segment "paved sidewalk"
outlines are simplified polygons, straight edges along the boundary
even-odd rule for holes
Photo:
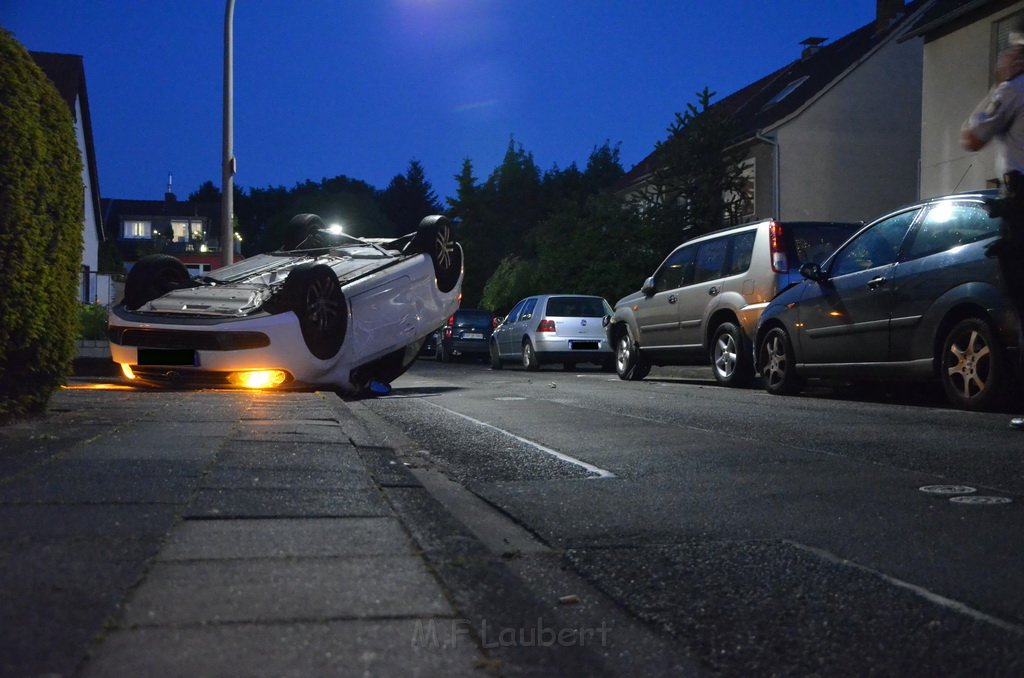
[[[46,416],[0,428],[0,676],[348,676],[624,675],[642,656],[673,675],[692,664],[660,660],[672,651],[647,652],[661,642],[591,594],[592,605],[559,611],[558,598],[533,588],[508,566],[507,554],[496,554],[445,509],[398,458],[386,432],[356,414],[365,408],[327,393],[135,390],[101,378],[80,380],[56,394]],[[614,623],[618,647],[608,642],[606,623]],[[557,553],[550,570],[560,571]]]
[[[104,676],[319,675],[479,675],[488,662],[469,634],[445,635],[459,620],[447,597],[384,497],[339,420],[337,396],[317,393],[277,394],[71,388],[57,393],[47,417],[0,428],[0,596],[4,601],[0,670],[3,676],[66,675]]]

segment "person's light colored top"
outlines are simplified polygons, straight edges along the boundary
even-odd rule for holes
[[[1015,170],[1024,173],[1024,75],[1018,75],[1012,79],[999,83],[980,103],[964,124],[962,136],[964,148],[974,151],[986,146],[993,138],[997,140],[997,170],[1001,176],[1007,172]]]

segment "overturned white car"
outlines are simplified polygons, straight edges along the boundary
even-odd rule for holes
[[[282,250],[259,255],[193,279],[179,260],[164,254],[141,258],[128,273],[123,302],[112,308],[107,329],[113,359],[128,378],[154,384],[220,387],[285,388],[327,387],[354,395],[377,383],[390,384],[416,359],[424,339],[447,319],[460,304],[463,255],[447,217],[425,217],[415,232],[394,240],[362,239],[327,230],[318,215],[301,214],[293,218]]]

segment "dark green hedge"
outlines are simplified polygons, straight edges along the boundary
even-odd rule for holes
[[[71,367],[79,325],[79,305],[77,297],[81,259],[84,198],[81,160],[70,112],[55,88],[11,33],[0,29],[0,421],[43,411],[53,392],[62,384]]]

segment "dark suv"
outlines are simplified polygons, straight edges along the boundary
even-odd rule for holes
[[[489,355],[489,341],[493,331],[494,317],[492,313],[486,310],[460,308],[450,317],[445,325],[440,328],[435,356],[437,361],[448,362],[458,357],[465,356],[487,359]]]

